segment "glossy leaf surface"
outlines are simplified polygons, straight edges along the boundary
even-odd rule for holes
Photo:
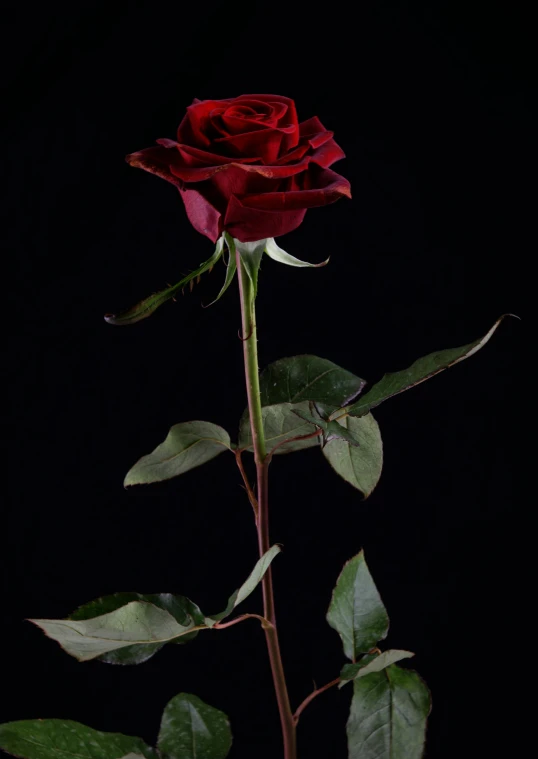
[[[155,751],[144,743],[140,738],[127,736],[117,733],[100,732],[84,725],[70,720],[50,719],[38,719],[9,722],[0,725],[0,748],[12,755],[26,759],[119,759],[131,755],[142,756],[148,759],[156,757]]]
[[[359,655],[369,652],[378,642],[387,636],[389,625],[389,618],[367,566],[363,551],[362,551],[346,563],[337,581],[327,615],[328,624],[335,629],[341,637],[345,655],[354,662]]]
[[[256,296],[259,270],[265,247],[265,239],[253,242],[242,242],[234,238],[233,241],[233,247],[229,242],[230,255],[235,255],[235,250],[238,251],[245,270],[252,284],[254,297]],[[229,240],[229,235],[226,235],[226,239]]]
[[[262,406],[266,406],[281,403],[298,403],[302,401],[309,401],[332,405],[336,407],[343,406],[358,395],[365,384],[364,380],[326,359],[306,354],[277,360],[268,366],[260,375],[260,389]]]
[[[427,718],[430,710],[430,696],[427,688],[417,673],[393,665],[380,672],[374,672],[353,682],[354,691],[347,728],[349,759],[421,759],[424,752],[425,735]]]
[[[232,742],[232,736],[227,716],[221,711],[205,703],[199,697],[189,694],[181,693],[172,699],[167,705],[163,713],[158,740],[158,750],[165,759],[225,759],[230,750]]]

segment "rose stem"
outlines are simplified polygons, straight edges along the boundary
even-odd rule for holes
[[[255,314],[255,296],[254,287],[244,267],[239,253],[236,249],[236,256],[241,306],[244,360],[249,413],[257,476],[258,519],[257,527],[260,557],[270,549],[268,501],[268,465],[261,407]],[[262,580],[264,611],[263,615],[272,625],[264,629],[282,728],[284,748],[284,759],[296,759],[296,727],[290,704],[281,656],[276,622],[271,567],[269,567]]]

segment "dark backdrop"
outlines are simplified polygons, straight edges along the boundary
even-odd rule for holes
[[[291,253],[314,261],[331,254],[331,264],[323,270],[297,270],[265,261],[258,298],[261,364],[296,353],[316,352],[373,381],[433,350],[476,340],[504,311],[522,315],[522,267],[530,245],[525,183],[531,131],[528,22],[513,7],[467,2],[406,7],[387,2],[333,7],[165,3],[92,2],[12,10],[5,37],[8,116],[3,144],[7,167],[8,278],[11,388],[3,403],[10,421],[10,496],[3,542],[3,720],[59,716],[154,740],[164,703],[179,691],[193,692],[229,713],[235,734],[234,759],[281,757],[278,722],[262,634],[253,622],[202,637],[186,648],[168,647],[140,668],[116,668],[97,663],[79,664],[22,619],[26,617],[62,617],[90,598],[120,590],[184,592],[212,612],[243,581],[257,557],[251,515],[232,458],[225,456],[166,485],[126,492],[121,486],[126,469],[163,439],[171,424],[201,417],[233,430],[245,403],[235,287],[212,309],[200,309],[221,287],[221,266],[192,292],[133,328],[110,327],[101,318],[176,280],[211,254],[212,245],[189,226],[178,194],[170,185],[124,164],[123,156],[173,132],[191,98],[218,98],[253,92],[274,92],[295,98],[302,119],[318,114],[348,154],[335,168],[351,180],[354,200],[310,211],[301,227],[281,241]],[[376,412],[385,442],[385,472],[377,489],[367,501],[332,472],[315,450],[279,458],[272,468],[272,537],[286,548],[274,565],[283,652],[294,704],[337,674],[343,661],[339,638],[323,621],[332,588],[344,561],[363,547],[392,621],[388,645],[415,650],[414,665],[427,680],[434,695],[427,758],[516,755],[520,703],[512,688],[517,669],[511,662],[527,620],[513,597],[520,582],[525,512],[518,490],[524,393],[521,385],[524,323],[507,319],[486,349],[464,364],[389,402]],[[345,721],[350,692],[333,690],[318,699],[303,716],[300,728],[300,757],[345,757]]]

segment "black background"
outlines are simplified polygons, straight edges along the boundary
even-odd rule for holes
[[[5,35],[8,114],[2,152],[7,164],[7,276],[10,393],[3,398],[9,421],[9,501],[3,543],[3,720],[58,716],[154,740],[164,704],[179,691],[192,692],[229,713],[235,734],[234,759],[281,757],[279,728],[262,633],[254,622],[204,636],[185,648],[171,646],[137,669],[78,663],[22,619],[65,616],[83,601],[119,590],[183,592],[211,612],[244,580],[256,559],[255,531],[233,459],[225,455],[176,481],[128,492],[121,485],[126,469],[163,439],[171,423],[206,418],[234,431],[245,402],[235,287],[212,309],[199,308],[218,291],[224,271],[220,266],[190,294],[129,329],[107,326],[102,315],[126,307],[181,276],[211,255],[211,243],[191,228],[173,187],[124,163],[123,155],[171,136],[192,98],[218,98],[253,92],[274,92],[295,98],[301,120],[318,114],[348,155],[335,169],[351,180],[353,200],[310,211],[301,227],[279,242],[298,257],[332,262],[322,270],[300,270],[264,262],[259,299],[260,363],[306,351],[327,357],[371,381],[435,349],[464,344],[481,336],[504,311],[523,315],[522,284],[531,239],[526,188],[530,139],[530,23],[510,4],[470,3],[409,5],[381,2],[350,6],[163,3],[82,3],[12,10]],[[279,458],[272,468],[272,538],[285,546],[274,567],[283,652],[293,704],[298,704],[313,686],[335,678],[343,661],[339,638],[323,620],[334,582],[345,561],[362,547],[392,619],[388,646],[415,650],[414,665],[434,691],[427,758],[516,756],[520,701],[511,691],[518,667],[510,664],[528,620],[516,601],[527,516],[518,488],[526,391],[522,389],[524,321],[507,320],[479,355],[377,409],[385,445],[385,469],[380,484],[368,501],[332,473],[316,450]],[[299,725],[299,757],[344,757],[348,692],[333,689],[310,706]]]

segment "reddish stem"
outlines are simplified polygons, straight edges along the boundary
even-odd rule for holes
[[[339,677],[333,680],[320,688],[313,691],[300,705],[296,711],[293,718],[296,725],[300,716],[306,707],[319,695],[325,691],[336,685],[341,681]]]
[[[240,253],[236,249],[236,255],[242,318],[242,334],[248,336],[243,342],[246,385],[251,429],[257,475],[257,526],[260,557],[270,549],[268,487],[268,464],[266,451],[260,393],[257,348],[257,339],[254,304],[255,296],[254,286],[242,262]],[[276,621],[271,567],[269,567],[262,580],[264,611],[263,617],[271,624],[264,629],[282,730],[284,749],[284,759],[296,759],[296,730],[288,693],[280,650]]]

